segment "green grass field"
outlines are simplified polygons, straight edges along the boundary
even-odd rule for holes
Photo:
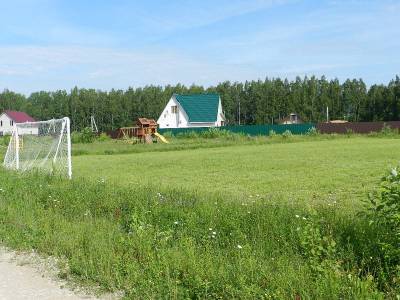
[[[73,181],[69,181],[36,174],[17,174],[0,170],[0,240],[3,244],[20,249],[35,249],[41,253],[64,258],[61,275],[88,284],[97,284],[107,290],[123,290],[127,298],[196,298],[226,298],[292,299],[298,294],[304,299],[347,299],[356,298],[381,299],[397,295],[396,285],[385,283],[384,271],[377,247],[380,230],[367,224],[369,220],[359,215],[368,193],[377,188],[381,178],[389,168],[397,165],[400,157],[398,138],[348,137],[316,137],[267,138],[241,138],[229,140],[174,139],[170,145],[126,145],[110,141],[74,146],[77,155],[73,157]]]
[[[203,194],[219,194],[228,199],[248,199],[252,197],[260,197],[282,201],[304,201],[310,204],[320,201],[324,202],[336,200],[351,205],[358,205],[358,199],[362,197],[376,185],[379,180],[378,174],[386,168],[396,165],[400,158],[399,147],[400,141],[396,139],[378,139],[357,137],[344,139],[300,142],[295,143],[265,144],[185,150],[186,151],[146,152],[128,155],[101,155],[79,156],[74,158],[74,176],[87,178],[104,179],[114,184],[133,186],[153,184],[164,189],[182,189]]]

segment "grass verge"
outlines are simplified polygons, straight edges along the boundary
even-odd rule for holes
[[[0,170],[0,230],[1,242],[8,246],[19,249],[35,249],[41,253],[64,258],[69,264],[61,276],[77,278],[86,284],[95,283],[107,290],[123,290],[127,298],[244,298],[289,299],[298,294],[305,299],[370,298],[383,299],[385,291],[377,286],[373,276],[381,269],[375,258],[373,245],[380,233],[368,227],[368,220],[343,213],[334,206],[323,205],[310,209],[294,204],[278,204],[262,198],[244,202],[233,202],[216,195],[211,198],[200,198],[197,194],[178,190],[160,190],[154,186],[140,187],[131,189],[109,185],[103,182],[67,181],[33,174],[21,175]]]

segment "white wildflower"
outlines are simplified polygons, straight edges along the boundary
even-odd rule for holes
[[[295,215],[296,219],[297,218],[301,217],[299,215]]]
[[[238,249],[242,249],[242,246],[238,244],[237,247]]]
[[[179,221],[175,221],[174,224],[177,225],[179,224]]]

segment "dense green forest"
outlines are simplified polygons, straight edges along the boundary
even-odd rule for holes
[[[341,84],[338,79],[328,80],[324,77],[319,78],[313,77],[297,78],[293,81],[283,80],[278,78],[253,81],[247,81],[243,83],[226,81],[213,87],[206,88],[194,85],[189,87],[179,84],[175,86],[148,86],[141,88],[129,88],[125,90],[118,90],[104,91],[92,89],[80,89],[76,87],[69,92],[62,90],[51,92],[43,91],[32,93],[29,97],[6,90],[0,93],[0,109],[22,110],[41,120],[67,116],[71,118],[73,130],[78,130],[90,125],[90,116],[94,115],[99,129],[103,131],[130,125],[139,116],[157,119],[163,108],[173,93],[193,93],[216,92],[221,95],[224,110],[229,124],[238,124],[240,106],[240,116],[241,124],[263,124],[275,122],[293,112],[298,113],[305,122],[317,122],[326,120],[326,109],[328,105],[330,119],[345,119],[351,121],[388,121],[400,119],[400,77],[398,76],[387,85],[373,85],[368,88],[361,79],[349,79]]]

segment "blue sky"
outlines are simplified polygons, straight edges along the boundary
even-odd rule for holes
[[[80,0],[1,0],[0,31],[0,90],[5,88],[26,94],[40,90],[70,89],[75,86],[107,90],[114,88],[138,87],[151,84],[160,85],[181,83],[190,84],[214,85],[225,80],[238,81],[263,79],[267,77],[285,77],[292,79],[298,76],[325,75],[329,78],[363,78],[367,84],[386,83],[400,72],[400,0],[363,1],[351,0],[344,1],[278,0],[151,0],[146,1],[130,0],[100,1]]]

